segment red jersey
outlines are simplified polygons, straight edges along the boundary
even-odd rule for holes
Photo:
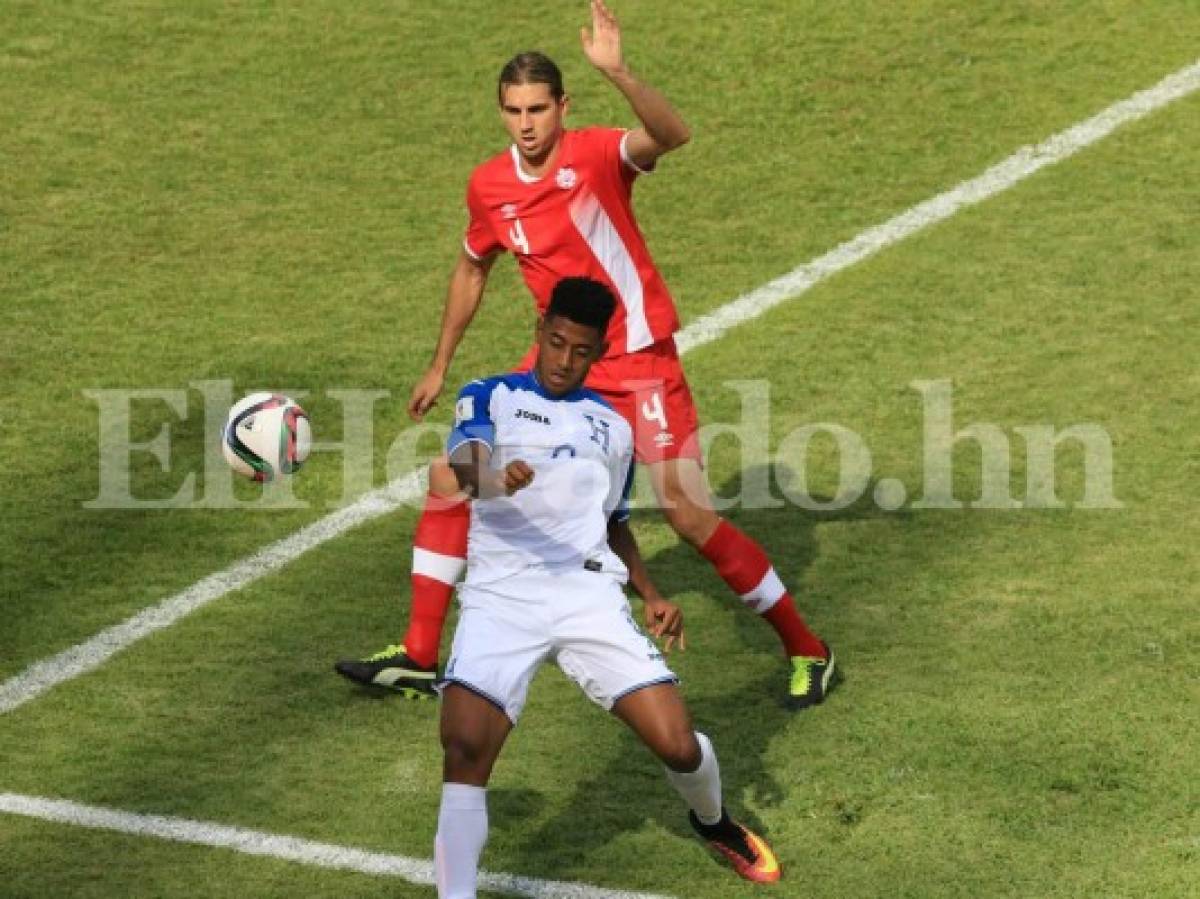
[[[546,309],[554,286],[561,277],[586,276],[609,285],[619,302],[608,331],[609,357],[632,353],[671,336],[680,326],[674,302],[650,255],[633,213],[631,197],[633,183],[640,171],[625,153],[626,130],[592,128],[563,131],[556,166],[537,179],[521,170],[516,146],[477,166],[470,179],[466,196],[470,219],[463,246],[473,258],[480,259],[503,248],[512,251],[540,312]]]

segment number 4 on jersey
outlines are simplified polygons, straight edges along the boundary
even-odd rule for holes
[[[648,421],[658,424],[660,430],[666,431],[668,426],[661,393],[656,389],[651,395],[649,399],[641,404],[641,411],[644,418]]]
[[[509,236],[515,248],[524,255],[530,255],[530,245],[520,220],[515,218],[510,229]]]

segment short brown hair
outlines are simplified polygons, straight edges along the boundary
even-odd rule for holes
[[[561,101],[564,95],[562,73],[556,64],[547,56],[539,51],[526,51],[518,54],[508,61],[501,70],[498,81],[498,102],[503,103],[504,88],[509,85],[544,83],[548,85],[551,93],[556,101]]]

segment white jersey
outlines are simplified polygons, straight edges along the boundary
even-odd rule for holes
[[[474,501],[468,543],[466,585],[491,583],[527,572],[564,572],[582,570],[605,572],[624,583],[628,576],[624,565],[608,546],[607,531],[610,518],[628,518],[627,499],[632,477],[633,447],[630,425],[600,396],[584,387],[556,398],[545,391],[532,371],[498,376],[468,383],[460,392],[456,405],[455,425],[448,440],[448,453],[474,440],[492,449],[492,464],[497,470],[516,460],[524,461],[535,471],[532,483],[511,496]]]

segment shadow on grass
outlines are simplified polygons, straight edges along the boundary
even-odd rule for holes
[[[697,728],[711,737],[720,761],[726,801],[732,814],[754,829],[764,830],[762,823],[740,800],[751,796],[758,807],[776,807],[788,796],[789,788],[777,781],[765,761],[771,742],[797,719],[785,703],[790,667],[770,626],[741,603],[690,545],[680,542],[648,560],[651,573],[664,596],[701,593],[710,604],[702,609],[684,599],[684,617],[716,619],[720,630],[734,633],[731,640],[720,634],[706,640],[720,655],[673,657],[669,662],[682,676],[682,687]],[[618,752],[595,758],[591,774],[578,784],[563,811],[520,840],[518,870],[565,876],[575,864],[609,842],[652,821],[680,838],[693,839],[682,801],[666,781],[662,765],[623,727]],[[792,505],[768,510],[733,510],[724,516],[761,543],[818,634],[827,617],[824,606],[813,616],[797,586],[819,555],[816,526],[831,522],[889,517],[899,522],[907,517],[905,513],[884,513],[865,500],[835,512],[811,512]],[[578,847],[577,857],[547,857],[546,846]],[[746,473],[721,486],[718,495],[735,495]],[[862,496],[873,496],[873,482]],[[698,642],[693,624],[693,647]]]

